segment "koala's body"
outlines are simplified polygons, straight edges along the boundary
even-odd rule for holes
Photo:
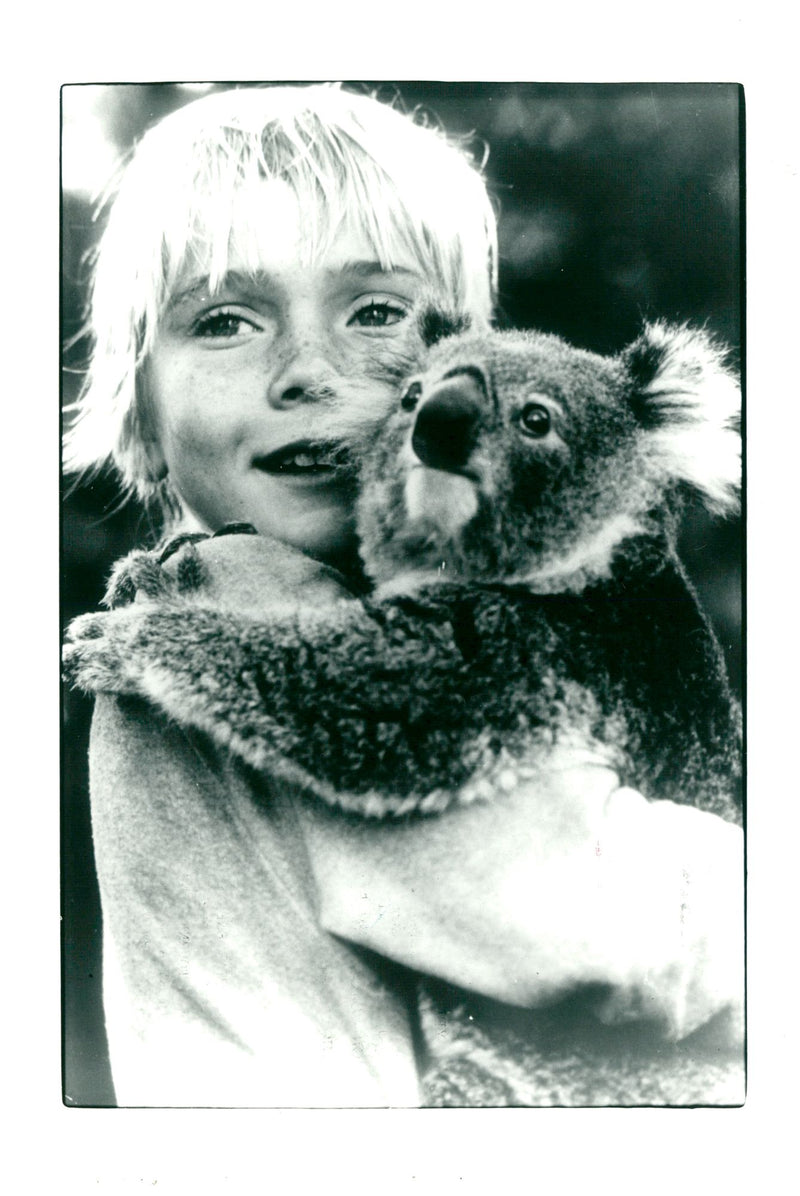
[[[306,610],[296,603],[235,620],[200,602],[187,620],[192,586],[184,580],[169,602],[159,582],[159,606],[127,620],[124,609],[105,616],[102,643],[89,628],[69,651],[80,683],[145,695],[235,748],[250,764],[288,774],[325,800],[360,814],[386,816],[443,810],[451,803],[493,798],[576,757],[603,763],[646,796],[686,802],[736,820],[740,716],[726,680],[721,652],[675,553],[676,499],[687,485],[701,494],[712,511],[723,513],[734,505],[739,475],[738,387],[706,334],[655,324],[617,357],[601,357],[540,333],[448,330],[448,319],[430,311],[421,322],[427,344],[423,370],[409,382],[384,428],[361,450],[364,460],[358,519],[364,567],[375,588],[367,599],[343,593]]]

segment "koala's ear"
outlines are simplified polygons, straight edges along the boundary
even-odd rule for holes
[[[709,509],[720,515],[735,509],[741,480],[741,450],[739,429],[741,397],[737,379],[726,364],[726,353],[705,331],[659,323],[646,325],[640,337],[620,355],[632,382],[631,403],[641,425],[648,435],[649,456],[666,481],[684,482],[700,493]]]
[[[471,318],[467,315],[445,310],[434,303],[427,303],[421,308],[418,318],[418,327],[424,346],[429,348],[446,338],[465,332],[472,326]]]

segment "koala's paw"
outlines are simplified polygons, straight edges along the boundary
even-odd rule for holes
[[[136,693],[138,688],[136,663],[138,659],[134,646],[139,619],[124,608],[107,614],[89,614],[78,617],[70,626],[63,650],[63,664],[64,676],[67,681],[88,692],[107,690],[119,693]]]
[[[155,554],[138,549],[116,564],[111,574],[103,601],[104,605],[110,608],[122,607],[134,601],[138,594],[154,600],[167,597],[170,589],[169,581],[158,558]]]
[[[249,523],[230,523],[214,533],[196,532],[176,534],[155,551],[135,550],[116,564],[111,574],[103,604],[110,608],[124,606],[136,600],[157,602],[161,606],[191,595],[204,587],[209,580],[208,571],[196,547],[198,543],[231,535],[257,535],[256,529]]]
[[[178,537],[168,543],[160,553],[141,550],[134,551],[117,563],[112,572],[104,599],[104,605],[112,609],[125,606],[136,600],[157,602],[161,605],[201,586],[204,580],[204,570],[195,546],[196,540],[208,538],[204,536]],[[168,571],[164,564],[177,553],[181,553],[177,561]]]

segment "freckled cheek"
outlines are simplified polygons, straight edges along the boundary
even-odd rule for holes
[[[173,460],[175,467],[202,461],[215,461],[235,453],[246,437],[248,406],[229,380],[209,379],[206,375],[187,372],[170,378],[154,379],[160,383],[154,393],[159,433],[165,455]]]

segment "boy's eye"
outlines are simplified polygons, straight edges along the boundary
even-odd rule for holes
[[[408,311],[407,307],[397,301],[379,298],[371,298],[367,302],[360,304],[347,321],[347,327],[381,328],[397,324],[406,318]]]
[[[197,319],[192,326],[192,335],[197,337],[218,338],[231,338],[240,336],[257,330],[256,324],[237,312],[222,309],[208,314]]]

